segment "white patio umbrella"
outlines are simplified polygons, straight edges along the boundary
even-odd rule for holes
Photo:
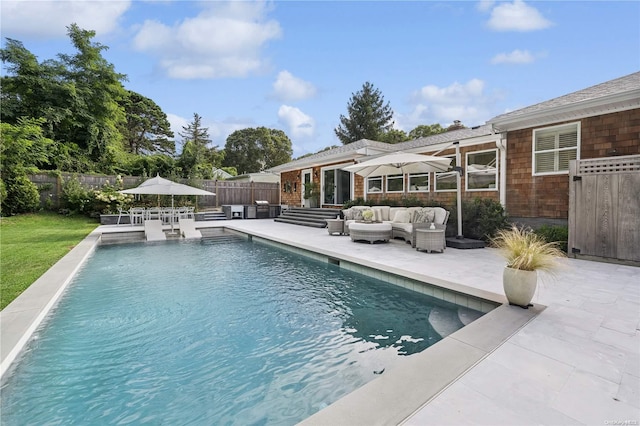
[[[352,165],[344,167],[343,170],[353,172],[364,177],[411,173],[444,172],[449,170],[451,161],[450,158],[439,157],[399,151],[393,153],[384,155]]]
[[[161,177],[158,175],[155,177],[147,180],[137,187],[120,191],[118,192],[126,194],[155,195],[171,195],[171,207],[174,208],[174,195],[217,195],[214,193],[187,185],[178,183]],[[171,217],[171,231],[173,232],[174,227],[173,216]]]

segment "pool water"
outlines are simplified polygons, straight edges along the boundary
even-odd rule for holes
[[[431,311],[450,312],[455,319],[458,306],[263,244],[242,240],[223,244],[196,242],[100,246],[79,272],[54,311],[29,344],[18,364],[2,384],[1,421],[3,425],[50,424],[186,424],[201,425],[222,424],[293,425],[375,378],[407,356],[422,351],[442,338],[428,322]],[[452,319],[449,329],[461,328],[463,324]]]

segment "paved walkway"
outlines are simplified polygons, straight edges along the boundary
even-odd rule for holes
[[[640,268],[629,266],[571,259],[565,259],[562,269],[550,277],[544,277],[533,302],[548,306],[542,313],[449,387],[406,420],[406,425],[459,425],[463,424],[512,425],[542,424],[549,425],[587,424],[592,425],[640,425]],[[400,241],[374,245],[351,242],[348,236],[328,236],[327,230],[277,223],[270,220],[227,221],[235,228],[287,240],[296,245],[349,254],[391,268],[399,268],[503,295],[501,276],[504,262],[494,249],[460,250],[448,248],[443,254],[417,252]]]

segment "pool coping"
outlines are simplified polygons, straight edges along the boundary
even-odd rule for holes
[[[500,305],[477,320],[445,338],[421,353],[410,356],[378,377],[315,414],[299,423],[304,425],[337,424],[401,424],[480,361],[486,357],[546,308],[539,304],[527,310],[507,305],[503,296],[437,278],[389,267],[384,270],[374,263],[367,260],[299,244],[294,245],[274,236],[238,229],[231,224],[226,224],[222,227],[271,244],[275,243],[295,251],[301,251],[322,256],[328,260],[336,260],[387,273],[429,283],[456,293],[464,293]],[[78,270],[99,245],[102,233],[97,228],[46,272],[0,313],[0,380],[9,370],[34,332],[54,307]]]

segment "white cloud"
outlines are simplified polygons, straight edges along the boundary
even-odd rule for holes
[[[480,124],[487,120],[490,115],[491,106],[494,100],[485,93],[485,83],[479,79],[472,79],[465,83],[455,82],[445,87],[439,87],[435,85],[427,85],[416,91],[413,95],[414,108],[407,114],[396,114],[394,118],[398,127],[408,132],[419,125],[439,123],[443,126],[447,126],[459,119],[465,126],[472,126]]]
[[[279,101],[294,101],[308,99],[314,97],[317,91],[315,86],[311,83],[303,80],[294,76],[288,71],[284,70],[279,73],[276,80],[273,85],[274,95]]]
[[[536,9],[526,4],[521,0],[514,0],[514,3],[501,3],[493,8],[488,23],[490,29],[498,31],[519,31],[523,32],[544,29],[554,24],[552,22],[543,17],[541,13]]]
[[[184,79],[242,77],[261,70],[265,67],[265,62],[261,55],[261,50],[266,43],[280,37],[282,32],[278,21],[265,19],[269,8],[263,3],[235,2],[226,3],[212,2],[207,4],[207,8],[198,15],[171,26],[155,21],[146,21],[134,38],[134,48],[140,51],[149,53],[158,57],[160,67],[172,78]]]
[[[496,1],[490,0],[482,0],[478,2],[477,9],[483,12],[485,12],[489,10],[494,6],[495,2]]]
[[[517,49],[509,53],[502,53],[498,54],[492,58],[491,63],[496,64],[506,63],[509,64],[525,64],[534,62],[535,56],[526,50],[521,50]]]
[[[114,31],[118,26],[118,21],[131,5],[131,1],[127,0],[119,1],[90,1],[86,0],[64,1],[11,1],[1,0],[0,5],[1,22],[3,35],[9,36],[13,38],[30,37],[46,38],[67,37],[67,26],[75,23],[82,29],[96,31],[96,34],[101,35]]]
[[[286,105],[282,105],[278,111],[278,120],[289,128],[288,134],[292,139],[309,138],[313,136],[315,131],[315,120],[301,111],[300,109]]]

